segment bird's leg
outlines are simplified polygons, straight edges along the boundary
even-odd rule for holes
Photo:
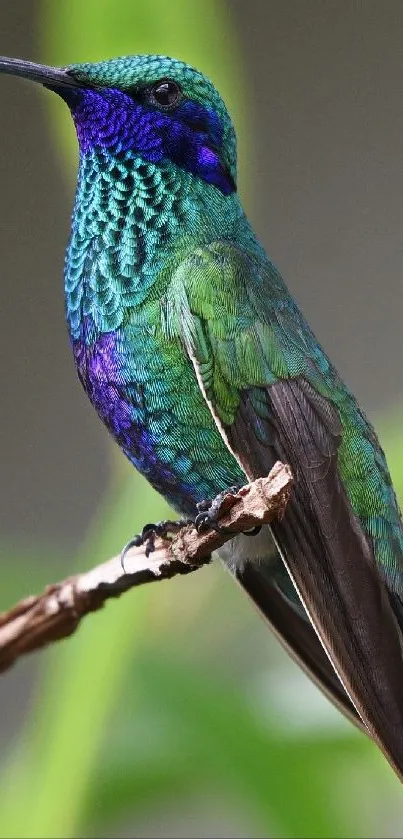
[[[221,493],[212,501],[203,500],[197,504],[197,513],[194,520],[194,524],[198,532],[201,532],[210,529],[212,529],[218,532],[222,532],[224,528],[218,524],[218,519],[223,499],[228,493],[235,489],[235,487],[231,487],[229,491]]]
[[[221,511],[223,500],[229,495],[236,495],[241,487],[241,485],[234,485],[222,492],[212,501],[202,501],[197,504],[197,508],[198,512],[193,523],[199,533],[208,529],[212,529],[220,533],[226,533],[230,532],[229,528],[222,527],[218,521]],[[244,535],[253,536],[259,534],[261,527],[257,526],[245,531],[243,531]]]
[[[147,558],[155,549],[155,538],[158,536],[163,538],[176,533],[189,524],[193,524],[193,520],[188,518],[183,518],[178,520],[164,520],[159,522],[146,524],[142,529],[141,533],[132,538],[125,546],[122,551],[120,557],[121,563],[123,570],[125,557],[129,550],[133,547],[145,546],[145,554]]]
[[[159,522],[146,524],[142,529],[141,533],[132,538],[125,546],[121,552],[120,559],[123,570],[126,555],[131,548],[145,545],[145,554],[147,558],[155,549],[155,540],[157,536],[163,538],[176,533],[189,524],[193,524],[198,532],[212,529],[220,533],[229,533],[229,529],[221,526],[218,520],[220,516],[223,500],[229,495],[237,495],[241,485],[233,485],[221,493],[212,501],[203,500],[196,505],[198,511],[194,519],[190,518],[184,518],[177,520],[164,520]],[[244,535],[253,536],[260,532],[260,526],[256,526],[247,531],[243,531]]]

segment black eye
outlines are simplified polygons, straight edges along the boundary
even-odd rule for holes
[[[181,89],[177,83],[168,79],[157,81],[157,83],[150,90],[149,95],[152,102],[163,108],[171,108],[177,105],[182,97],[182,93]]]

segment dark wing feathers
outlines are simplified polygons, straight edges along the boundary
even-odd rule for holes
[[[351,702],[328,658],[310,622],[296,611],[274,585],[270,569],[259,563],[251,561],[243,563],[238,569],[232,569],[237,579],[266,618],[273,632],[290,655],[325,694],[358,728],[366,730],[354,706]]]
[[[355,708],[343,687],[310,622],[301,617],[274,585],[272,568],[250,561],[241,564],[233,573],[265,616],[281,643],[312,679],[349,719],[361,728],[365,728]],[[248,474],[258,475],[267,474],[280,456],[278,441],[278,424],[272,410],[268,390],[249,389],[240,393],[240,404],[235,421],[226,431],[231,447],[237,454]],[[318,431],[322,451],[328,451],[329,443],[322,430]],[[331,426],[335,434],[340,433],[340,426],[329,411],[333,421]],[[286,462],[285,452],[281,457]],[[326,462],[322,469],[328,469]]]
[[[379,576],[372,550],[353,512],[340,480],[337,468],[337,451],[340,430],[334,408],[303,380],[286,380],[271,386],[267,391],[272,413],[271,427],[277,429],[273,456],[289,463],[295,479],[292,495],[282,520],[273,524],[272,531],[278,547],[311,620],[338,675],[361,717],[398,773],[403,775],[403,689],[401,644],[396,620],[387,591]],[[253,478],[263,473],[256,468],[256,445],[255,454],[246,472]],[[238,444],[230,429],[226,428],[230,445]],[[266,455],[261,468],[265,471],[271,460]]]
[[[372,543],[352,507],[338,472],[338,451],[342,433],[340,408],[319,392],[334,394],[339,405],[342,386],[273,267],[260,255],[250,256],[228,242],[217,242],[202,249],[182,262],[172,280],[170,334],[181,338],[193,364],[203,394],[224,439],[250,479],[267,474],[278,458],[290,465],[294,478],[293,491],[283,519],[271,525],[274,539],[312,625],[305,632],[294,609],[270,583],[270,568],[260,569],[258,564],[248,562],[237,570],[238,577],[283,640],[304,663],[306,668],[350,717],[356,717],[353,706],[399,776],[403,777],[403,677],[401,640],[402,606],[388,590],[375,563]],[[353,410],[348,422],[363,420],[357,409]],[[307,379],[320,386],[315,389]]]

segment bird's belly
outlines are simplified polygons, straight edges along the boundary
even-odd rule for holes
[[[232,572],[241,571],[246,562],[253,562],[257,565],[262,564],[266,566],[276,562],[278,556],[270,530],[268,526],[263,526],[256,535],[250,535],[241,533],[223,545],[217,552],[220,558]]]
[[[247,565],[253,565],[256,573],[256,579],[261,579],[262,595],[266,585],[274,586],[291,607],[303,618],[307,620],[307,615],[283,563],[268,525],[262,527],[256,535],[250,535],[241,533],[226,543],[216,553],[227,568],[237,580],[242,582],[243,575]]]
[[[243,483],[246,477],[220,435],[198,385],[192,365],[180,346],[174,343],[167,345],[155,335],[144,330],[137,342],[122,331],[103,333],[90,343],[83,339],[73,342],[73,351],[78,375],[89,398],[100,417],[123,451],[133,464],[168,501],[173,507],[183,514],[194,515],[198,501],[211,498],[235,483]]]

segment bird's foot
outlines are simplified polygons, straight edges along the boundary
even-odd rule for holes
[[[136,547],[145,546],[145,556],[148,557],[155,549],[155,541],[156,537],[166,537],[172,534],[178,533],[181,529],[189,524],[193,523],[193,519],[184,518],[179,520],[165,520],[155,523],[150,523],[145,525],[140,533],[134,537],[126,544],[121,553],[120,558],[122,569],[125,570],[124,565],[125,557],[131,548]]]
[[[198,512],[194,520],[194,524],[198,532],[202,532],[209,529],[212,529],[219,533],[228,533],[233,531],[220,525],[218,520],[220,516],[223,502],[228,495],[236,495],[241,487],[241,485],[234,485],[222,492],[212,501],[202,501],[197,504]],[[253,536],[260,532],[261,526],[256,526],[244,532],[245,535]]]

